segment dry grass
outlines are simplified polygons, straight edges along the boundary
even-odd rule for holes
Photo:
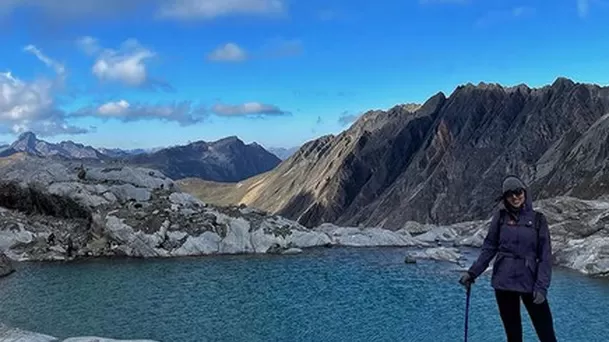
[[[237,183],[227,183],[208,181],[197,178],[185,178],[176,181],[180,189],[185,192],[189,193],[205,202],[212,204],[224,206],[240,204],[242,199],[247,193],[248,186],[244,183],[249,181]]]

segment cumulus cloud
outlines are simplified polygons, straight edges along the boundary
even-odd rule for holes
[[[40,78],[28,82],[14,76],[11,71],[0,73],[0,124],[5,132],[9,132],[17,134],[32,130],[42,136],[48,136],[60,134],[74,134],[87,133],[87,129],[69,125],[65,119],[65,113],[57,107],[55,100],[58,90],[57,81]],[[24,50],[33,54],[58,73],[59,78],[65,69],[34,46],[27,46]]]
[[[230,42],[223,45],[217,48],[208,55],[207,58],[208,60],[218,62],[239,62],[243,61],[247,59],[247,55],[246,51],[234,43]]]
[[[341,113],[338,119],[339,124],[343,126],[349,125],[350,124],[354,122],[358,119],[360,115],[350,114],[346,111],[342,113]]]
[[[235,105],[217,104],[211,107],[211,111],[218,116],[253,116],[257,117],[270,116],[280,116],[291,115],[291,112],[285,111],[274,105],[260,103],[258,102],[249,102]]]
[[[203,121],[207,115],[207,111],[201,106],[195,106],[189,101],[167,104],[159,104],[155,105],[134,103],[134,105],[123,99],[122,99],[114,102],[108,102],[100,105],[83,108],[71,114],[71,116],[84,116],[95,117],[105,119],[116,119],[125,122],[148,120],[160,120],[170,122],[176,122],[183,126],[195,124]]]
[[[92,68],[92,72],[99,80],[103,81],[118,82],[128,86],[139,87],[145,85],[148,80],[148,74],[145,62],[156,55],[152,51],[143,47],[135,40],[126,40],[118,50],[110,49],[103,50],[98,56]]]
[[[167,91],[174,91],[173,87],[165,81],[153,78],[149,75],[147,63],[150,59],[156,57],[156,53],[140,44],[136,39],[129,39],[122,43],[118,49],[103,48],[97,39],[89,36],[79,38],[75,44],[85,53],[95,57],[94,63],[91,69],[93,75],[103,82],[121,84],[125,86],[146,89],[161,89]]]
[[[218,47],[207,55],[207,60],[215,62],[242,62],[251,59],[257,59],[280,58],[296,56],[302,54],[303,50],[302,42],[297,39],[288,40],[280,38],[278,39],[271,40],[262,46],[259,51],[252,53],[248,52],[237,44],[233,42],[226,43]]]
[[[262,15],[274,15],[283,13],[286,8],[284,0],[178,0],[164,2],[161,6],[158,13],[160,17],[164,18],[185,19],[212,19],[218,17],[239,14]]]

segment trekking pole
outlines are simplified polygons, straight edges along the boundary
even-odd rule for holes
[[[471,288],[471,284],[467,286],[466,295],[466,301],[465,320],[464,339],[465,342],[469,341],[468,340],[468,331],[469,311],[470,302]]]

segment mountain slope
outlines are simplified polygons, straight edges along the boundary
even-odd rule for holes
[[[574,157],[592,149],[593,141],[606,140],[606,135],[601,128],[606,127],[599,119],[609,111],[609,89],[559,78],[552,85],[534,89],[525,86],[505,87],[496,84],[460,85],[448,98],[439,92],[418,109],[399,106],[387,111],[372,111],[365,114],[346,131],[336,136],[329,136],[310,142],[272,171],[242,182],[231,189],[244,195],[232,197],[240,202],[284,215],[310,227],[327,221],[347,225],[381,226],[392,229],[400,228],[407,220],[441,223],[485,218],[494,207],[502,178],[509,173],[518,173],[530,183],[535,194],[543,196],[572,192],[590,197],[600,194],[584,190],[593,178],[607,173],[601,162],[607,160],[606,150],[597,145],[588,155],[597,159],[593,162],[581,163]],[[205,185],[191,183],[205,200]],[[581,178],[583,170],[589,170],[585,177]]]
[[[270,170],[277,166],[282,161],[256,143],[246,144],[236,137],[232,136],[213,142],[198,141],[187,145],[167,148],[148,154],[140,154],[128,157],[127,162],[132,164],[141,165],[159,170],[172,179],[178,179],[190,177],[196,177],[208,180],[222,182],[232,182],[239,181]]]

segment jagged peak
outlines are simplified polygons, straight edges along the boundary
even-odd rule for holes
[[[491,89],[489,90],[497,89],[504,90],[504,88],[501,84],[497,83],[488,83],[481,81],[481,83],[480,81],[476,87],[476,88],[481,89]]]
[[[231,135],[233,136],[228,136],[217,140],[211,143],[214,144],[233,143],[240,143],[244,144],[242,140],[237,136],[235,135]]]
[[[504,89],[509,93],[510,93],[518,91],[523,92],[527,92],[531,91],[531,88],[527,85],[523,83],[521,83],[515,86],[507,87]]]
[[[576,85],[576,82],[568,78],[564,77],[560,76],[562,77],[558,77],[552,84],[552,87],[555,88],[559,88],[572,87]]]
[[[37,137],[35,133],[31,131],[21,133],[18,137],[17,140],[37,140]]]

